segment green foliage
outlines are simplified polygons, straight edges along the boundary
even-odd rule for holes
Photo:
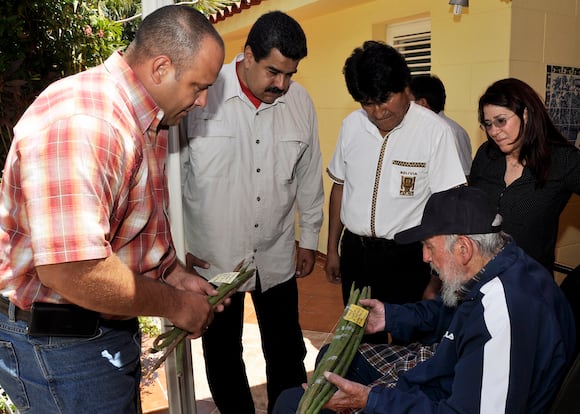
[[[36,96],[49,84],[56,79],[76,73],[103,62],[116,50],[125,47],[133,38],[141,19],[133,17],[141,14],[141,0],[0,0],[0,167],[4,165],[4,160],[13,135],[12,130],[17,121]],[[234,0],[198,0],[192,5],[206,15],[212,14],[234,3]]]
[[[0,4],[0,159],[2,166],[13,135],[12,129],[24,111],[38,94],[42,90],[55,79],[78,72],[102,62],[114,51],[128,43],[128,39],[123,39],[123,26],[111,19],[119,16],[123,9],[119,4],[127,3],[120,0],[3,0]]]
[[[12,402],[10,400],[5,391],[1,388],[0,389],[0,414],[8,414],[17,413],[16,408]]]
[[[33,84],[39,84],[38,77],[25,72],[23,74],[22,64],[23,60],[21,57],[0,73],[0,160],[3,166],[5,157],[9,148],[13,134],[12,129],[17,120],[32,101],[35,95],[36,89]]]
[[[214,14],[221,10],[225,9],[225,8],[234,4],[237,0],[199,0],[195,2],[194,7],[199,11],[203,13],[207,16]]]
[[[0,71],[4,70],[13,62],[20,58],[24,59],[23,68],[43,78],[48,75],[54,79],[53,71],[58,77],[70,75],[100,63],[116,49],[127,43],[122,39],[123,29],[122,25],[113,21],[108,14],[110,10],[117,10],[113,7],[119,0],[114,0],[111,7],[108,0],[51,0],[47,1],[27,0],[4,0],[0,7]]]
[[[134,37],[141,20],[142,2],[135,0],[107,0],[106,4],[102,4],[102,8],[106,16],[107,16],[112,20],[119,23],[123,27],[122,40],[128,44]]]
[[[149,317],[138,317],[140,329],[144,337],[145,336],[151,338],[158,336],[161,332],[159,318]]]

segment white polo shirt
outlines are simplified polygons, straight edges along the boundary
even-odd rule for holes
[[[363,109],[356,110],[344,119],[333,157],[327,169],[330,178],[336,183],[344,185],[341,208],[341,220],[345,227],[355,234],[392,239],[397,232],[419,224],[425,204],[432,193],[445,190],[465,183],[466,179],[459,159],[451,129],[437,114],[412,102],[407,113],[399,125],[383,138],[375,125],[371,123]]]

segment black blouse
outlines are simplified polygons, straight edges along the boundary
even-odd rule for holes
[[[547,181],[543,187],[536,189],[536,180],[529,169],[525,166],[522,176],[506,187],[504,179],[506,168],[505,156],[497,148],[489,148],[492,152],[488,156],[487,147],[490,142],[485,142],[478,150],[472,164],[469,179],[470,185],[483,189],[497,205],[498,211],[503,217],[503,230],[511,235],[521,248],[551,271],[555,260],[555,247],[558,231],[559,218],[572,193],[580,194],[580,151],[573,147],[550,146],[551,163]],[[580,216],[577,221],[580,225]]]

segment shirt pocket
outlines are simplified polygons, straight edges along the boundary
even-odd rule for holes
[[[299,134],[293,133],[291,134],[284,134],[280,136],[277,143],[275,172],[278,178],[289,183],[293,182],[295,177],[298,164],[303,156],[309,145],[309,141],[306,134]]]
[[[423,194],[428,186],[428,179],[427,162],[418,161],[393,160],[390,166],[391,170],[389,186],[389,190],[393,198],[415,198]]]
[[[235,158],[236,153],[234,132],[230,124],[225,120],[211,114],[201,113],[193,117],[189,120],[188,131],[188,158],[187,162],[191,170],[195,176],[208,178],[215,177],[222,177],[230,174]]]

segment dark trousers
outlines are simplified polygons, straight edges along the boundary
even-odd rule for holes
[[[258,321],[266,367],[268,403],[268,413],[271,413],[276,399],[284,389],[299,386],[306,381],[306,371],[303,363],[306,352],[298,317],[298,293],[296,279],[293,277],[285,283],[260,293],[259,285],[251,294]],[[255,414],[255,409],[242,356],[242,338],[244,299],[245,292],[233,294],[231,303],[222,313],[216,313],[214,320],[202,338],[207,377],[212,396],[221,414]]]
[[[391,240],[366,238],[356,235],[345,229],[341,242],[341,257],[340,261],[342,285],[343,302],[347,303],[352,283],[359,289],[365,286],[371,286],[371,297],[384,302],[399,304],[418,302],[422,299],[423,293],[430,280],[430,266],[422,260],[422,246],[420,242],[406,245],[398,244]],[[363,341],[373,343],[387,343],[386,333],[378,333],[373,335],[365,335]]]
[[[406,245],[398,244],[391,240],[362,238],[345,229],[341,242],[341,271],[343,300],[346,305],[350,291],[351,285],[354,281],[356,287],[360,288],[367,285],[371,287],[371,296],[383,302],[399,304],[410,303],[421,300],[424,291],[430,279],[430,267],[422,259],[422,246],[420,242]]]

